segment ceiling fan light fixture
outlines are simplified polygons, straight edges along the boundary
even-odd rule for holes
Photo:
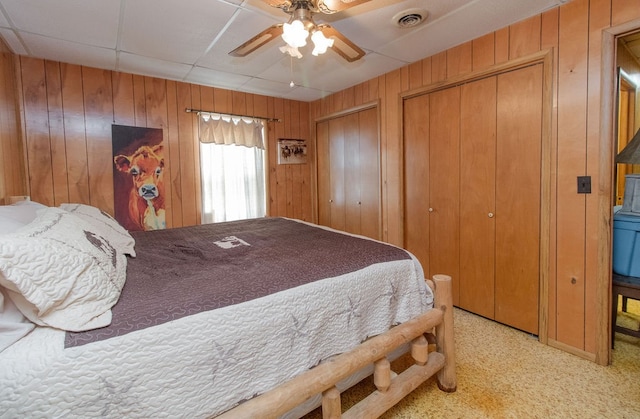
[[[297,48],[305,46],[307,41],[306,40],[309,35],[309,33],[302,22],[296,19],[289,23],[285,23],[283,26],[283,31],[282,38],[289,46],[293,48]]]
[[[311,38],[314,44],[314,48],[311,55],[317,56],[325,53],[328,47],[332,47],[334,43],[334,39],[326,38],[325,35],[319,30],[315,30],[312,35]]]

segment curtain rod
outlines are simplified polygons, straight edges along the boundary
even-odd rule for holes
[[[258,119],[263,120],[267,122],[281,122],[281,120],[277,118],[270,118],[260,117],[249,115],[233,114],[202,110],[196,109],[186,108],[184,112],[191,113],[197,113],[214,114],[232,117],[249,118]]]

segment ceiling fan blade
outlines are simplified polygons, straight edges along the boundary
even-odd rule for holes
[[[229,55],[239,57],[243,57],[254,51],[265,44],[283,34],[283,24],[277,24],[270,27],[258,34],[229,53]]]
[[[321,12],[326,14],[330,14],[339,12],[366,2],[371,0],[317,0],[317,9]],[[269,2],[274,2],[277,0],[263,0]]]
[[[348,61],[351,62],[357,61],[365,55],[365,51],[360,48],[333,27],[327,24],[321,24],[316,26],[321,30],[325,37],[333,39],[334,43],[332,49]]]

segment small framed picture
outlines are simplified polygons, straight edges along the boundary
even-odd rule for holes
[[[278,164],[303,164],[307,163],[307,147],[306,140],[296,139],[278,139]]]

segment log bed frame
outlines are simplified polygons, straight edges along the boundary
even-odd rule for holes
[[[337,356],[295,377],[272,390],[241,404],[219,416],[218,419],[241,418],[276,418],[301,404],[314,395],[322,393],[322,408],[323,418],[377,418],[437,372],[438,387],[447,393],[456,391],[455,354],[453,324],[452,286],[450,277],[446,275],[434,275],[433,280],[426,281],[434,293],[434,309],[391,329],[385,333],[367,340],[352,350]],[[336,386],[338,382],[369,364],[374,364],[374,383],[377,390],[342,414],[340,393]],[[411,355],[416,363],[399,374],[392,373],[387,355],[400,346],[411,341]],[[431,334],[435,328],[436,348],[433,352],[425,335]]]

